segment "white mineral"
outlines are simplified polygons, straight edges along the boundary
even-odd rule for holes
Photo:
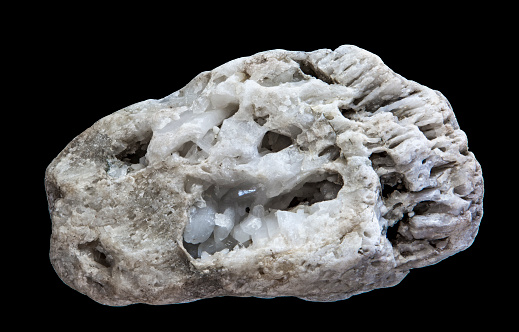
[[[64,282],[97,301],[109,305],[125,305],[138,302],[157,304],[176,303],[217,296],[253,296],[262,297],[293,296],[316,301],[332,301],[400,282],[412,268],[433,264],[472,245],[482,216],[483,179],[480,166],[468,148],[466,135],[460,130],[450,105],[442,94],[395,74],[375,55],[348,44],[333,51],[325,49],[307,53],[275,50],[233,60],[211,71],[201,73],[184,88],[160,100],[146,100],[109,115],[75,138],[48,166],[45,181],[53,227],[50,256],[54,268]]]

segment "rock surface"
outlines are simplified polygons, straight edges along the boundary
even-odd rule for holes
[[[451,107],[442,94],[393,73],[376,55],[348,44],[333,51],[298,52],[275,50],[233,60],[209,72],[201,73],[182,89],[162,99],[142,101],[103,118],[72,141],[47,167],[45,183],[52,222],[50,259],[58,275],[67,284],[99,302],[110,305],[179,303],[215,296],[294,296],[313,301],[335,301],[377,288],[394,286],[413,268],[430,265],[469,247],[475,238],[482,215],[483,181],[480,166],[468,148],[466,135],[459,128]]]

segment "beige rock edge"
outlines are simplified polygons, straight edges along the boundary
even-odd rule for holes
[[[344,45],[334,51],[325,49],[309,52],[275,50],[233,60],[213,70],[199,74],[184,88],[162,99],[142,101],[103,118],[74,139],[46,168],[45,182],[52,224],[50,258],[55,271],[66,284],[103,304],[120,306],[135,303],[164,304],[185,302],[216,296],[297,297],[314,301],[336,301],[377,288],[394,286],[413,268],[431,265],[472,245],[482,217],[483,180],[480,165],[467,147],[467,137],[460,129],[450,105],[443,94],[406,79],[391,71],[377,56],[354,46]],[[210,221],[193,217],[204,212]]]

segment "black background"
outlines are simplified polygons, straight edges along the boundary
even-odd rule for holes
[[[17,295],[18,308],[31,311],[35,308],[50,308],[59,319],[71,318],[77,320],[88,316],[90,324],[131,322],[166,323],[173,327],[179,318],[194,329],[206,325],[215,328],[245,329],[283,324],[318,324],[323,328],[338,323],[341,329],[360,324],[414,328],[419,326],[444,327],[455,323],[467,326],[475,321],[498,321],[493,309],[503,307],[514,272],[501,262],[501,244],[495,240],[504,236],[497,225],[505,218],[495,179],[501,171],[494,165],[495,155],[500,153],[492,143],[499,139],[499,124],[488,115],[495,111],[488,81],[496,68],[488,65],[490,59],[497,66],[505,66],[487,47],[496,41],[486,27],[484,11],[453,13],[450,8],[438,6],[390,14],[380,8],[374,16],[372,7],[360,12],[326,4],[299,5],[280,12],[275,7],[254,3],[243,3],[234,8],[215,8],[200,14],[199,9],[169,8],[134,9],[132,15],[98,8],[64,8],[66,15],[55,14],[32,25],[31,33],[17,40],[26,74],[13,87],[25,95],[17,101],[21,109],[30,109],[34,116],[30,122],[36,128],[31,165],[31,192],[36,203],[30,212],[35,214],[25,231],[31,235],[29,271],[30,282],[20,287],[23,295]],[[307,51],[323,48],[334,49],[343,44],[353,44],[379,55],[389,67],[406,78],[440,91],[450,100],[461,128],[469,137],[469,148],[482,165],[486,192],[484,204],[485,212],[478,236],[471,247],[433,266],[413,270],[398,286],[373,291],[339,302],[317,303],[291,298],[264,299],[227,297],[202,300],[186,304],[155,306],[140,304],[123,307],[110,307],[99,304],[62,283],[49,262],[48,253],[51,228],[43,182],[45,168],[70,141],[100,118],[131,104],[147,99],[161,98],[181,88],[196,75],[233,59],[276,48]]]

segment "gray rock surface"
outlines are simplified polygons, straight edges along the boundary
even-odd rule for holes
[[[333,51],[298,52],[275,50],[233,60],[209,72],[202,72],[182,89],[162,99],[142,101],[103,118],[73,140],[47,167],[45,183],[52,222],[50,259],[58,275],[68,285],[99,302],[110,305],[179,303],[215,296],[294,296],[313,301],[335,301],[377,288],[393,286],[402,280],[411,269],[431,265],[472,245],[482,217],[483,180],[480,166],[467,146],[467,136],[461,131],[448,101],[442,94],[393,73],[376,55],[348,44]]]

